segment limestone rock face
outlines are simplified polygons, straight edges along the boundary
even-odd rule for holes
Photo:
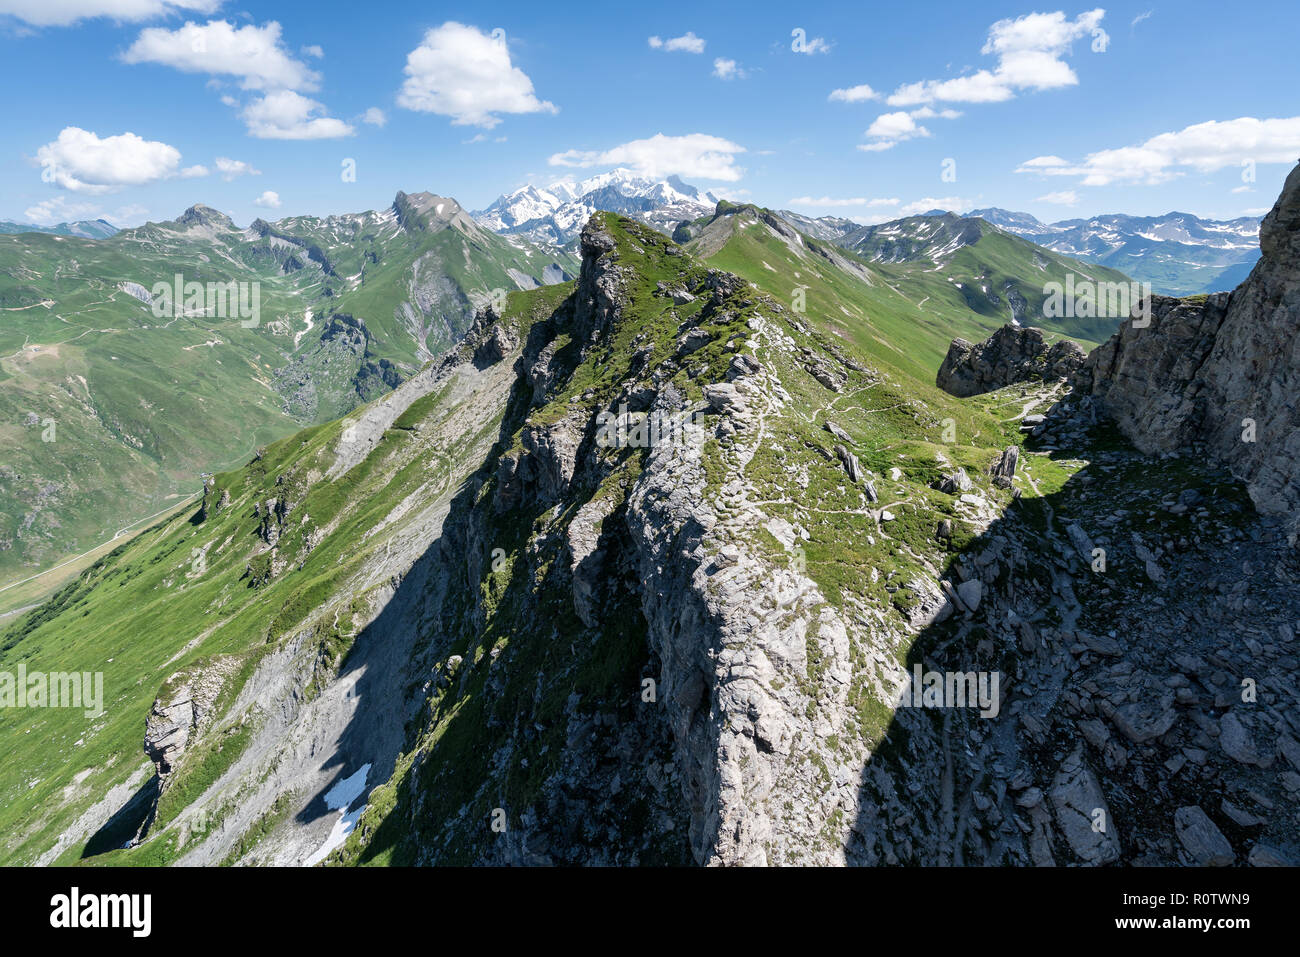
[[[1300,179],[1300,166],[1289,174],[1280,198],[1261,226],[1261,258],[1247,280],[1233,292],[1183,299],[1152,297],[1150,321],[1132,317],[1109,341],[1094,351],[1076,377],[1077,388],[1094,398],[1137,447],[1148,454],[1199,454],[1226,467],[1246,484],[1261,513],[1300,516],[1300,400]]]
[[[1085,352],[1075,343],[1065,339],[1049,346],[1043,331],[1037,328],[1005,325],[982,343],[973,344],[962,338],[954,339],[936,378],[937,386],[950,394],[960,397],[968,397],[991,391],[1019,382],[1035,380],[1059,380],[1067,378],[1084,363]]]
[[[171,676],[167,685],[156,699],[146,720],[144,750],[153,762],[160,777],[166,778],[184,752],[192,735],[206,727],[213,715],[213,707],[232,668],[228,662],[219,659],[208,666]]]

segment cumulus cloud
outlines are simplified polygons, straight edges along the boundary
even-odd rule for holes
[[[225,157],[217,157],[214,164],[224,180],[228,182],[240,176],[246,175],[255,176],[262,173],[246,162]]]
[[[198,166],[181,169],[181,151],[163,142],[146,140],[131,132],[101,138],[96,133],[76,127],[66,127],[53,142],[40,146],[36,155],[44,180],[71,191],[97,195],[130,186],[138,186],[177,176],[206,176],[206,168]]]
[[[693,54],[703,54],[706,44],[705,40],[689,31],[681,36],[664,40],[658,36],[652,36],[648,38],[648,45],[654,49],[658,49],[668,52],[685,52]]]
[[[308,140],[343,137],[353,134],[355,128],[341,120],[327,116],[323,104],[290,90],[281,90],[254,100],[241,113],[251,136],[263,139]]]
[[[324,105],[301,95],[301,91],[313,91],[319,88],[322,76],[292,56],[282,42],[282,26],[274,21],[258,26],[250,24],[237,28],[223,19],[200,25],[189,21],[178,29],[146,28],[121,57],[127,63],[155,63],[189,73],[200,73],[236,79],[243,89],[261,93],[242,107],[241,115],[251,135],[258,138],[293,139],[320,139],[350,135],[354,128],[342,120],[330,117]],[[240,99],[224,93],[220,101],[233,108],[241,107]],[[305,55],[324,55],[319,47],[303,47]]]
[[[927,137],[931,135],[927,128],[917,123],[909,113],[900,111],[879,115],[864,134],[871,139],[868,143],[858,145],[857,149],[868,152],[877,152],[887,150],[901,142],[912,139]]]
[[[34,26],[67,26],[85,19],[106,18],[126,22],[136,22],[178,12],[212,13],[220,6],[221,0],[0,0],[0,15],[8,15]]]
[[[645,176],[657,179],[671,175],[736,183],[745,171],[735,165],[736,155],[745,152],[745,148],[724,138],[698,133],[679,136],[667,136],[661,133],[645,139],[631,141],[604,151],[569,150],[549,157],[549,165],[583,168],[599,166],[623,166]]]
[[[536,98],[531,78],[512,64],[509,51],[502,34],[489,35],[474,27],[449,21],[426,33],[421,44],[408,55],[405,70],[406,78],[397,97],[398,104],[407,109],[452,117],[453,124],[492,128],[500,122],[499,113],[557,113],[556,105]]]
[[[909,112],[910,116],[915,119],[939,118],[946,119],[956,119],[963,115],[961,111],[946,108],[941,110],[936,110],[928,106],[924,106]]]
[[[1201,173],[1208,173],[1250,161],[1261,164],[1292,164],[1300,154],[1300,116],[1289,118],[1263,119],[1244,117],[1226,121],[1209,121],[1189,126],[1180,131],[1159,134],[1138,145],[1103,150],[1088,154],[1082,162],[1072,163],[1058,156],[1039,156],[1021,163],[1016,172],[1052,176],[1078,177],[1084,186],[1103,186],[1115,183],[1158,184],[1180,177],[1188,169]]]
[[[713,66],[713,76],[723,80],[744,79],[748,73],[733,59],[723,58],[715,58]]]
[[[1073,42],[1085,36],[1104,35],[1099,27],[1105,10],[1095,9],[1070,20],[1063,12],[1034,13],[993,23],[981,53],[998,57],[995,69],[981,69],[972,74],[943,80],[924,80],[901,85],[887,99],[888,105],[900,107],[946,102],[989,103],[1010,100],[1023,90],[1037,91],[1076,85],[1079,78],[1063,58],[1069,52]]]
[[[361,122],[379,127],[386,125],[387,119],[386,115],[383,110],[377,107],[370,107],[361,115]]]
[[[189,73],[203,73],[237,78],[243,88],[250,90],[316,90],[319,86],[321,76],[290,55],[281,42],[282,28],[278,22],[269,22],[260,27],[250,24],[237,28],[225,20],[215,20],[201,26],[190,21],[178,29],[146,28],[121,57],[127,63],[156,63]]]
[[[878,99],[880,95],[867,84],[861,84],[852,87],[836,89],[830,93],[828,100],[850,103],[860,102]]]
[[[260,194],[257,198],[253,200],[253,205],[263,208],[274,209],[281,207],[282,202],[277,192],[268,190]]]

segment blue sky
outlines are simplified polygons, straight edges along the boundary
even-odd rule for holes
[[[0,165],[0,219],[47,222],[104,216],[124,225],[171,218],[196,201],[228,211],[238,221],[383,208],[398,189],[439,191],[476,210],[515,186],[629,165],[768,206],[877,222],[924,208],[1002,206],[1053,220],[1110,212],[1157,214],[1176,209],[1219,219],[1258,213],[1270,206],[1300,152],[1300,106],[1295,49],[1300,7],[1292,0],[1269,2],[1146,2],[1077,7],[1012,3],[609,4],[469,3],[235,3],[218,0],[0,0],[0,76],[7,92]]]

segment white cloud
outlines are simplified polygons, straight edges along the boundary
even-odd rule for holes
[[[386,115],[383,110],[377,107],[370,107],[361,115],[361,122],[379,127],[386,125],[387,119]]]
[[[713,76],[723,80],[742,79],[747,76],[747,72],[733,59],[721,58],[715,58],[714,63]]]
[[[1075,190],[1053,191],[1036,198],[1036,201],[1068,206],[1076,206],[1079,200],[1079,196]]]
[[[955,119],[963,116],[963,112],[951,109],[934,110],[932,107],[924,106],[917,109],[910,111],[909,115],[915,119],[941,118],[946,119]]]
[[[325,111],[323,104],[290,90],[280,90],[255,100],[246,107],[241,114],[251,136],[263,139],[308,140],[334,138],[352,135],[355,129],[344,121],[324,115]]]
[[[899,211],[904,216],[911,216],[923,214],[933,209],[937,209],[961,213],[971,209],[974,204],[972,200],[962,197],[951,196],[947,197],[926,197],[903,206]]]
[[[277,192],[268,189],[253,200],[253,205],[263,208],[276,209],[281,207],[282,202]]]
[[[0,0],[0,15],[9,15],[34,26],[66,26],[84,19],[99,18],[136,22],[182,11],[205,14],[215,12],[222,0]]]
[[[1066,167],[1070,165],[1068,161],[1058,156],[1052,155],[1046,155],[1027,160],[1019,171],[1025,171],[1037,169],[1045,170],[1058,167]]]
[[[131,132],[101,138],[93,132],[76,127],[68,127],[61,131],[57,139],[37,149],[37,160],[42,168],[42,179],[71,191],[95,194],[110,192],[124,187],[144,185],[175,176],[206,175],[207,170],[201,166],[180,169],[181,154],[176,148],[158,141],[148,141]]]
[[[189,73],[204,73],[237,78],[242,88],[262,93],[242,106],[241,114],[250,135],[257,138],[302,140],[333,138],[351,135],[355,130],[350,124],[329,116],[325,105],[298,92],[318,89],[322,76],[291,55],[282,43],[281,25],[273,20],[259,27],[251,24],[237,28],[225,20],[215,20],[203,25],[188,22],[178,29],[145,28],[121,58],[128,63],[156,63]],[[220,102],[234,109],[242,105],[238,98],[224,93]],[[319,47],[304,47],[308,55],[324,54]],[[221,86],[214,78],[208,86]]]
[[[1244,185],[1233,188],[1230,192],[1234,194],[1247,193],[1253,192],[1255,191],[1253,187],[1247,185]]]
[[[648,45],[654,49],[661,49],[667,52],[685,52],[695,54],[703,54],[706,44],[705,40],[689,31],[685,34],[665,41],[658,36],[652,36],[648,38]]]
[[[979,103],[1000,102],[1014,98],[1019,91],[1054,89],[1078,84],[1078,77],[1063,58],[1077,39],[1099,33],[1104,10],[1096,9],[1069,20],[1063,12],[1029,14],[1015,19],[1005,19],[992,24],[981,53],[998,57],[994,70],[982,69],[968,75],[944,80],[924,80],[899,86],[886,100],[890,106],[915,106],[939,101]]]
[[[827,196],[817,197],[804,196],[790,199],[787,205],[804,207],[825,208],[860,207],[874,208],[899,206],[901,201],[897,198],[867,198],[863,197],[845,198],[835,198]]]
[[[835,101],[853,103],[878,99],[880,95],[867,84],[862,84],[851,87],[836,89],[832,91],[828,97],[828,101]]]
[[[300,52],[304,55],[319,59],[324,57],[324,53],[323,48],[319,45],[309,45],[301,48]]]
[[[723,138],[699,133],[677,136],[667,136],[661,133],[649,138],[632,141],[604,151],[587,151],[571,150],[551,155],[549,165],[584,168],[599,166],[625,166],[642,175],[657,179],[675,174],[683,177],[735,182],[741,178],[744,171],[735,165],[736,154],[745,152],[745,148]]]
[[[246,162],[225,157],[217,157],[214,164],[224,180],[228,182],[242,175],[256,176],[262,173]]]
[[[1015,172],[1055,176],[1079,177],[1083,186],[1105,186],[1113,183],[1158,184],[1177,178],[1187,169],[1205,174],[1251,161],[1261,164],[1292,164],[1300,154],[1300,116],[1289,118],[1261,119],[1246,117],[1225,121],[1209,121],[1189,126],[1180,131],[1159,134],[1139,145],[1103,150],[1088,154],[1081,163],[1073,164],[1057,156],[1036,157],[1021,164]]]
[[[28,221],[43,226],[49,226],[64,222],[70,222],[95,218],[105,220],[121,228],[130,223],[141,223],[148,212],[147,208],[137,204],[130,204],[119,207],[114,213],[103,212],[98,204],[88,202],[72,201],[65,195],[60,195],[39,202],[26,210],[24,214]]]
[[[73,221],[91,216],[97,212],[99,208],[96,204],[83,202],[70,202],[66,196],[56,196],[39,202],[25,210],[24,215],[28,221],[43,226],[50,226],[62,222]]]
[[[871,142],[860,144],[857,149],[868,152],[877,152],[889,149],[901,142],[912,139],[927,137],[931,135],[927,128],[918,124],[907,112],[900,111],[879,115],[864,134],[871,138]]]
[[[188,22],[178,29],[146,28],[121,58],[128,63],[155,63],[172,67],[183,72],[230,76],[238,78],[242,87],[249,90],[314,90],[319,87],[320,75],[292,57],[281,43],[281,25],[277,22],[269,22],[260,27],[250,24],[237,28],[225,20],[215,20],[203,25]]]
[[[1148,10],[1134,17],[1131,23],[1131,28],[1135,27],[1139,23],[1150,18],[1153,14],[1153,10]]]
[[[492,128],[501,121],[496,113],[558,112],[555,104],[537,99],[531,79],[521,70],[512,65],[509,50],[504,40],[486,34],[474,27],[450,21],[426,33],[421,44],[407,56],[406,77],[397,99],[399,105],[408,109],[453,117],[453,124]]]

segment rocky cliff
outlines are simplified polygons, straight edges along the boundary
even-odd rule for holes
[[[1149,453],[1202,455],[1224,465],[1245,482],[1259,510],[1300,520],[1300,360],[1300,172],[1298,166],[1288,177],[1279,198],[1260,229],[1261,258],[1247,279],[1234,292],[1179,299],[1153,297],[1150,323],[1134,317],[1089,357],[1078,378],[1079,390],[1094,397],[1139,449]]]

